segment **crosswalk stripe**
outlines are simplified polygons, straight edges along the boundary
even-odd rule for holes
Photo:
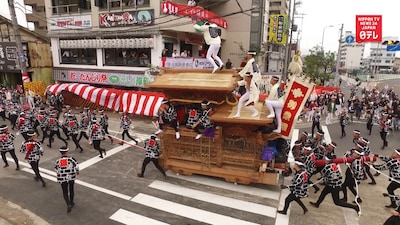
[[[280,193],[276,191],[272,191],[264,189],[252,187],[251,186],[239,185],[240,184],[235,185],[235,184],[213,178],[200,176],[196,175],[186,176],[177,175],[174,173],[168,170],[167,174],[172,177],[192,182],[205,185],[229,190],[251,195],[257,196],[262,198],[266,198],[275,200],[279,200]]]
[[[231,198],[209,193],[201,191],[183,187],[176,185],[160,181],[154,181],[148,186],[150,187],[159,190],[186,197],[218,205],[235,209],[248,212],[270,217],[275,218],[276,214],[276,208],[246,201]]]
[[[276,217],[275,224],[276,225],[285,225],[289,224],[290,206],[287,212],[287,215],[280,214],[278,213]],[[290,191],[287,189],[283,189],[281,192],[281,194],[279,202],[279,209],[283,209],[285,203],[284,203],[287,196],[289,195]]]
[[[290,145],[290,149],[288,155],[288,159],[286,160],[290,163],[291,163],[291,167],[293,167],[293,166],[292,163],[293,164],[295,160],[293,154],[291,150],[293,147],[295,143],[299,138],[299,129],[293,129]]]
[[[323,125],[321,126],[324,133],[324,138],[327,144],[331,143],[332,139],[331,141],[331,137],[327,126]]]
[[[245,221],[228,216],[222,215],[204,210],[189,206],[184,205],[170,201],[148,195],[141,193],[138,194],[130,201],[156,209],[177,215],[199,221],[211,224],[218,225],[234,224],[237,225],[255,225],[256,223]]]
[[[112,215],[108,218],[110,219],[126,225],[148,224],[155,225],[168,225],[168,223],[161,222],[135,213],[123,209],[119,209]]]

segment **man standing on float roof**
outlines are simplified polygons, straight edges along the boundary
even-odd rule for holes
[[[282,121],[281,117],[282,111],[284,105],[284,101],[283,96],[279,96],[278,90],[279,86],[279,77],[275,76],[272,76],[271,80],[270,78],[270,83],[272,86],[270,90],[268,98],[265,100],[265,104],[268,109],[269,113],[270,114],[266,117],[269,118],[273,118],[275,117],[277,122],[277,126],[275,130],[272,131],[280,134],[281,130]]]
[[[220,36],[218,32],[218,26],[215,24],[207,22],[201,22],[201,21],[194,24],[194,28],[199,31],[202,32],[206,43],[209,46],[206,57],[211,64],[212,64],[214,69],[213,69],[212,73],[215,73],[217,69],[222,69],[224,64],[218,55],[219,50],[221,45],[221,40]],[[216,64],[214,60],[218,61],[218,65]]]

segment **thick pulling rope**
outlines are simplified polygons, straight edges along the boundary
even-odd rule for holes
[[[119,144],[126,144],[141,150],[144,150],[145,152],[146,149],[142,147],[135,144],[133,144],[129,142],[123,140],[115,136],[107,134],[107,138],[108,136],[112,141],[116,141],[114,140],[118,141]]]
[[[369,163],[366,163],[368,166],[378,173],[384,176],[389,179],[389,180],[397,183],[400,184],[400,181],[397,180],[393,178],[378,170],[373,167],[374,166]]]
[[[359,189],[357,180],[354,175],[355,175],[351,168],[349,163],[347,162],[347,158],[345,158],[345,163],[346,165],[349,169],[353,176],[354,182],[355,182],[356,190],[355,202],[359,209],[358,214],[358,216],[361,216],[362,212],[361,206],[357,200],[358,200],[359,196]]]
[[[225,103],[225,101],[228,105],[233,106],[237,105],[238,104],[238,100],[236,96],[232,93],[225,97],[225,100],[219,101],[221,102],[213,101],[208,101],[212,104],[217,105],[221,105]],[[176,102],[191,103],[200,103],[203,101],[201,100],[182,99],[171,99],[168,101],[172,102]],[[229,101],[230,97],[234,98],[233,99],[233,102]]]

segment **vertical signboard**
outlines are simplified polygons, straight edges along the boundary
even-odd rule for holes
[[[365,42],[382,42],[382,15],[356,15],[356,42],[360,43]]]
[[[269,37],[269,42],[282,45],[286,44],[287,34],[287,28],[288,16],[284,14],[271,14],[270,17],[269,26],[270,24]]]

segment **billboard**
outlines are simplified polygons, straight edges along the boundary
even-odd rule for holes
[[[153,24],[154,20],[154,11],[153,9],[151,10],[146,10],[132,11],[120,12],[110,13],[112,12],[100,13],[99,16],[99,28],[118,27],[130,26],[139,25],[148,25]]]
[[[272,14],[270,15],[269,26],[269,42],[276,44],[286,45],[287,36],[288,16],[285,14]]]
[[[368,42],[382,42],[382,15],[356,15],[356,41],[357,43]]]
[[[73,16],[52,17],[51,18],[49,24],[50,24],[49,29],[50,30],[56,30],[79,29],[83,29],[92,28],[92,22],[91,15],[75,15]]]
[[[15,42],[0,42],[0,72],[21,72],[21,69],[19,63],[19,58],[24,58],[27,63],[26,67],[29,67],[27,55],[28,55],[27,45],[23,43],[23,46],[24,52],[22,56],[18,56],[17,46]]]

